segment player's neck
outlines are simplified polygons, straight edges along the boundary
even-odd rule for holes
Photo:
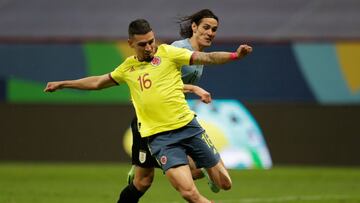
[[[204,47],[199,45],[196,40],[195,38],[190,38],[189,40],[192,48],[193,48],[194,51],[203,51]]]

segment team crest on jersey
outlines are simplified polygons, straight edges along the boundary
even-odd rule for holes
[[[161,164],[164,165],[167,163],[167,157],[166,156],[162,156],[160,159]]]
[[[132,65],[129,71],[130,72],[136,71],[135,70],[134,65],[133,67]]]
[[[151,64],[151,65],[156,66],[160,65],[161,61],[161,58],[157,56],[156,56],[152,59]]]
[[[140,163],[144,163],[146,160],[146,152],[142,151],[140,151],[139,154],[139,159]]]

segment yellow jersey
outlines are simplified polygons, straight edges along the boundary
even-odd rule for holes
[[[189,50],[168,45],[162,43],[158,48],[151,62],[139,62],[134,55],[129,57],[112,72],[111,71],[110,76],[116,83],[126,83],[130,89],[131,97],[138,119],[139,131],[142,137],[147,137],[158,133],[176,129],[184,126],[190,122],[194,116],[194,112],[190,110],[185,98],[183,91],[184,84],[181,79],[181,67],[184,65],[190,65],[191,56],[193,52]]]

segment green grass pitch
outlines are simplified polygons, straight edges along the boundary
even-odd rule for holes
[[[119,192],[126,184],[126,174],[131,165],[117,164],[91,163],[87,164],[73,163],[8,163],[0,162],[0,203],[103,203],[107,202],[112,203],[116,202]],[[223,191],[214,195],[208,188],[205,180],[196,181],[197,186],[203,195],[218,203],[336,203],[360,203],[360,168],[298,167],[275,167],[269,170],[250,170],[230,171],[233,182],[233,188],[229,191]],[[158,203],[176,203],[185,202],[170,185],[162,174],[158,169],[152,188],[142,198],[141,202]]]

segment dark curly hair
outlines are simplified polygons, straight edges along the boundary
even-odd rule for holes
[[[213,18],[219,21],[218,18],[211,10],[207,9],[203,9],[189,16],[180,17],[178,22],[180,27],[180,36],[184,38],[188,38],[192,37],[193,33],[191,26],[193,22],[194,23],[197,25],[199,25],[202,19],[205,18]]]

